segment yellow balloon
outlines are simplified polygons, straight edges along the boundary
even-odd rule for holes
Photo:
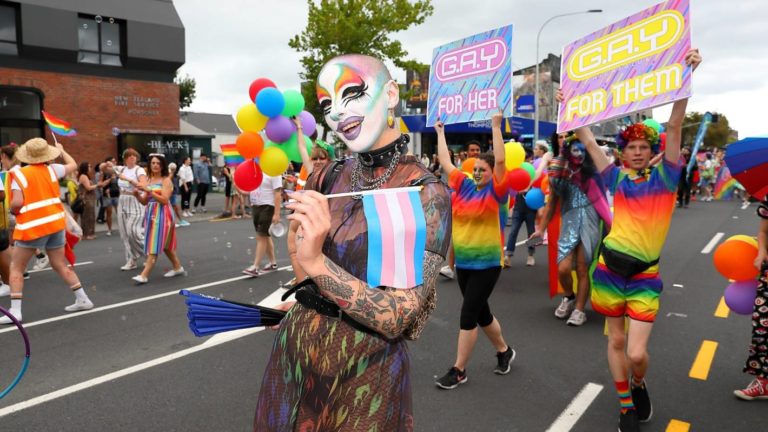
[[[264,173],[270,176],[279,176],[283,174],[288,167],[289,163],[288,157],[283,150],[276,146],[265,148],[263,151],[260,158],[260,165],[263,172]]]
[[[505,144],[505,161],[507,172],[520,167],[525,160],[525,151],[523,147],[520,143],[514,142],[509,142]]]
[[[757,240],[753,237],[745,235],[734,235],[727,239],[726,242],[731,241],[742,241],[751,245],[756,248],[759,248]]]
[[[251,103],[243,106],[238,111],[236,117],[236,123],[241,130],[245,132],[260,132],[266,125],[268,118],[259,112],[255,104]]]

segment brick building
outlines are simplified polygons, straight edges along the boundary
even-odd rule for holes
[[[28,0],[8,1],[0,0],[0,145],[12,142],[22,143],[32,137],[44,134],[52,142],[51,134],[41,117],[41,109],[69,122],[78,132],[78,136],[58,138],[77,160],[98,161],[109,155],[115,155],[136,138],[131,135],[158,136],[154,141],[162,143],[179,133],[179,89],[173,82],[176,71],[185,60],[184,28],[172,2],[165,0]]]

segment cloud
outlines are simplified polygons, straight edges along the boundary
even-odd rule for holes
[[[174,2],[186,30],[187,61],[181,70],[197,80],[197,98],[191,108],[196,111],[233,113],[243,104],[248,102],[247,89],[252,80],[262,76],[271,78],[282,88],[299,88],[300,55],[287,46],[289,39],[303,30],[307,22],[307,3],[303,0],[264,1],[220,0],[213,5],[209,0],[182,0]],[[694,93],[689,109],[701,111],[717,111],[725,114],[741,136],[754,135],[768,132],[761,114],[768,92],[768,51],[765,45],[765,0],[740,0],[736,2],[693,0],[691,15],[693,44],[701,49],[705,61],[694,76]],[[539,52],[541,59],[549,53],[559,53],[564,44],[653,5],[655,1],[626,0],[621,2],[606,0],[575,2],[571,0],[486,0],[478,3],[461,0],[433,0],[435,13],[421,26],[393,35],[416,60],[429,64],[433,47],[482,31],[511,23],[515,25],[513,40],[513,65],[517,68],[533,65],[536,59],[536,37],[542,24],[553,15],[588,9],[603,9],[604,13],[576,15],[552,20],[541,33]],[[399,82],[405,82],[405,71],[391,70]],[[661,109],[654,114],[663,120],[669,110]]]

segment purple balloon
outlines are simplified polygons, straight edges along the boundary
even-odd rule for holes
[[[726,305],[734,312],[743,315],[751,315],[756,297],[757,285],[757,280],[748,280],[744,281],[739,281],[732,283],[725,289],[724,297]]]
[[[308,136],[311,136],[316,130],[316,125],[317,127],[316,121],[310,113],[306,111],[302,111],[298,116],[300,120],[302,127],[303,133]]]
[[[267,137],[272,141],[278,143],[282,143],[288,140],[296,130],[295,124],[287,117],[280,115],[268,120],[265,130]]]

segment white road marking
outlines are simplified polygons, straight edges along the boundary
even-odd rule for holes
[[[741,207],[742,211],[743,210],[747,209],[750,205],[751,204],[747,201],[748,202],[743,203]]]
[[[10,414],[48,402],[122,377],[196,353],[264,330],[264,326],[250,329],[244,329],[218,334],[213,336],[200,345],[183,350],[155,359],[107,374],[24,401],[0,409],[0,418]],[[273,307],[280,303],[280,297],[286,290],[278,289],[258,304],[269,307]],[[174,294],[179,292],[174,290]]]
[[[673,316],[683,318],[687,318],[687,314],[675,313],[671,312],[666,314],[667,317]]]
[[[122,307],[145,302],[173,295],[178,295],[179,290],[172,291],[128,301],[95,308],[90,310],[62,315],[29,323],[24,323],[25,329],[41,325],[59,321],[71,318],[80,317],[90,314]],[[194,291],[214,286],[251,278],[245,275],[218,281],[212,282],[183,289],[190,291]],[[0,333],[3,333],[17,330],[15,325],[0,329]]]
[[[31,270],[27,272],[29,273],[35,273],[45,271],[50,271],[53,269],[49,266],[47,267],[42,269],[36,270]],[[95,262],[91,261],[84,261],[86,262],[75,263],[74,265],[75,267],[92,264]]]
[[[570,431],[580,418],[586,411],[604,387],[601,385],[593,383],[587,383],[582,389],[576,397],[571,402],[568,406],[547,430],[547,432],[566,432]]]
[[[703,254],[708,254],[713,250],[720,240],[724,235],[725,234],[721,232],[717,232],[714,236],[701,252]]]
[[[673,287],[677,287],[681,288],[685,287],[681,284],[673,284]]]
[[[736,219],[740,218],[739,217],[735,215],[731,218]]]

